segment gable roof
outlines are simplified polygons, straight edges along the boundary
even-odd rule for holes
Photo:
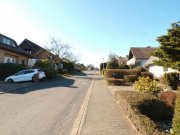
[[[44,48],[29,40],[28,39],[24,39],[20,44],[19,46],[26,51],[29,51],[27,50],[31,51],[31,55],[36,58],[42,58],[46,57],[50,59],[55,58],[57,58],[57,56],[52,53]],[[45,56],[41,57],[43,56],[40,54],[45,54]]]
[[[151,55],[149,54],[157,49],[158,48],[148,47],[132,47],[131,49],[130,47],[129,58],[130,60],[133,56],[137,59],[148,59]]]
[[[31,48],[33,52],[36,53],[42,50],[46,50],[45,49],[33,42],[27,39],[24,39],[20,44],[19,46],[23,48],[24,49],[30,48],[30,50]],[[26,43],[29,45],[27,46],[25,47],[27,48],[24,48],[24,44]]]
[[[17,45],[16,41],[2,34],[0,34],[0,38],[1,37],[8,39],[14,43],[15,47],[5,44],[1,41],[0,42],[0,48],[2,48],[12,52],[17,53],[30,57],[30,55],[20,47]]]

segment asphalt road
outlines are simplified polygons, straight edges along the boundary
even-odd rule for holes
[[[3,94],[0,95],[0,135],[66,135],[70,134],[75,119],[90,85],[93,79],[94,74],[98,72],[86,72],[86,74],[81,74],[54,80],[40,82],[28,87],[14,91]]]

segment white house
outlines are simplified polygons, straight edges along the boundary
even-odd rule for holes
[[[154,61],[157,60],[159,60],[159,58],[154,56],[151,56],[146,62],[143,66],[144,67],[148,67],[150,73],[151,72],[155,78],[160,78],[165,74],[163,73],[176,72],[180,72],[177,70],[175,70],[171,68],[165,68],[162,66],[160,66],[154,65]]]
[[[131,47],[129,53],[127,64],[127,65],[131,66],[135,65],[133,66],[140,66],[147,67],[149,71],[149,72],[153,73],[153,74],[155,78],[159,78],[163,76],[164,73],[173,72],[178,72],[178,71],[171,68],[165,68],[161,66],[154,65],[154,61],[157,60],[159,60],[159,58],[154,56],[151,56],[151,52],[155,51],[158,48],[153,48],[149,46],[147,47]]]
[[[154,48],[149,46],[147,47],[131,47],[129,53],[128,58],[127,65],[131,66],[134,65],[139,66],[143,66],[150,57],[151,55],[149,54],[157,49],[158,48]]]

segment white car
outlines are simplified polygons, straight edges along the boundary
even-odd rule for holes
[[[46,77],[45,73],[42,71],[38,69],[26,69],[28,70],[24,70],[20,71],[17,73],[11,76],[8,76],[5,80],[5,82],[11,82],[9,83],[16,82],[29,81],[33,81],[35,79],[35,75],[38,74],[39,75],[39,79],[42,79]]]

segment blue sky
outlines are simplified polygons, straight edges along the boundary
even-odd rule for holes
[[[130,47],[144,47],[149,46],[158,47],[159,45],[156,39],[159,36],[165,34],[171,23],[180,20],[179,17],[180,10],[179,6],[180,2],[176,0],[103,0],[0,0],[0,14],[1,18],[0,25],[0,33],[4,34],[16,40],[18,44],[25,38],[27,38],[43,47],[48,40],[50,36],[60,39],[64,42],[68,43],[71,47],[71,49],[74,53],[79,54],[79,62],[86,64],[93,64],[97,67],[103,58],[107,59],[110,52],[116,53],[121,56],[127,56]]]

